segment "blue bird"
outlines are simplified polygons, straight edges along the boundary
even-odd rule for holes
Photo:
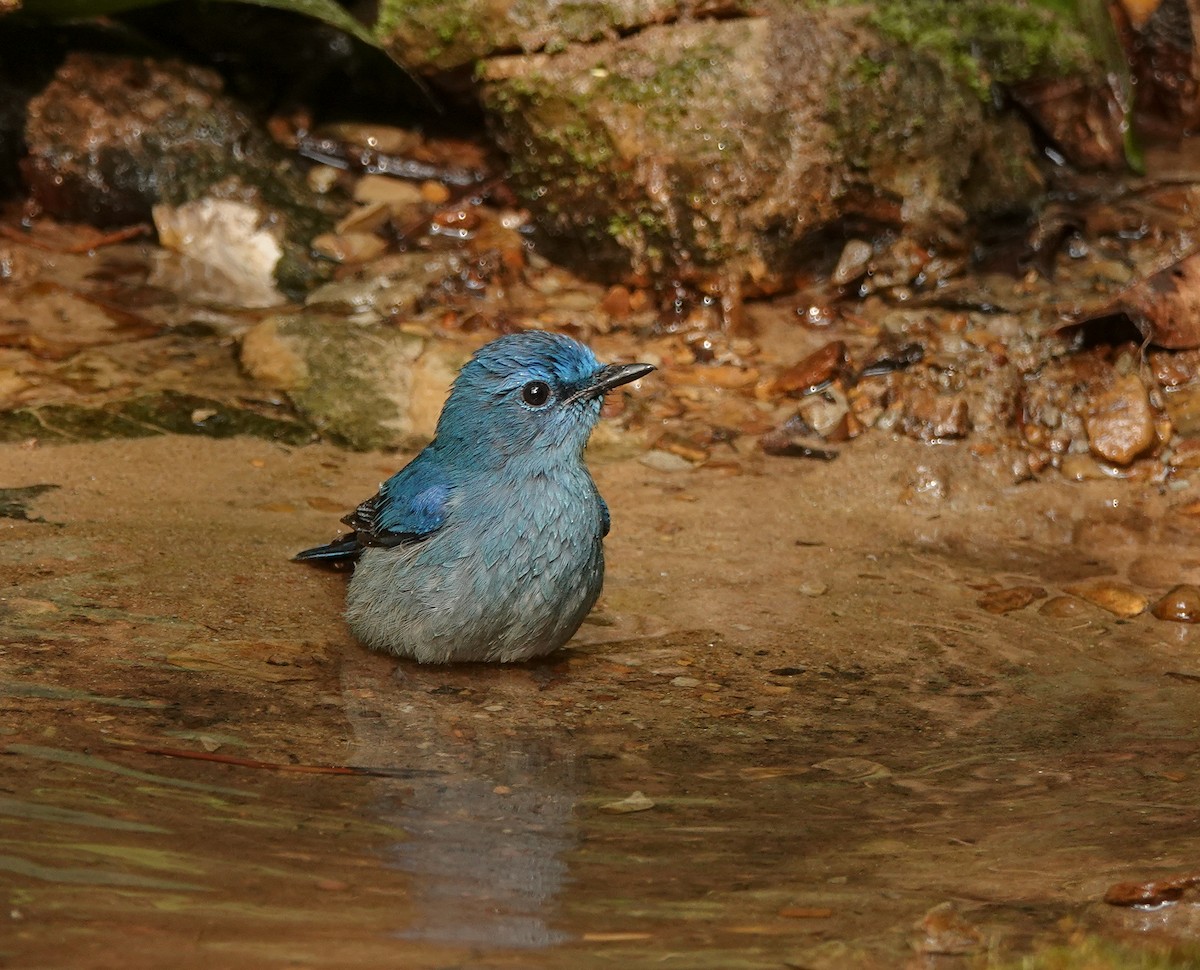
[[[338,566],[355,564],[347,595],[346,617],[354,634],[371,648],[426,663],[522,661],[552,652],[572,637],[596,601],[604,579],[603,537],[609,532],[609,512],[583,460],[584,447],[599,418],[603,394],[654,370],[648,363],[601,365],[590,349],[564,335],[531,331],[501,337],[479,349],[457,376],[438,421],[434,441],[342,521],[354,530],[326,545],[299,552],[295,560]]]

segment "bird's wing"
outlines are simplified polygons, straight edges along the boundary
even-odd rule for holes
[[[451,484],[436,457],[427,450],[385,482],[376,494],[362,503],[341,521],[355,530],[325,545],[302,551],[293,559],[338,567],[346,565],[358,558],[363,548],[370,546],[392,547],[422,541],[442,527],[447,518]]]

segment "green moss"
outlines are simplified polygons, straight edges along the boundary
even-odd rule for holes
[[[1095,50],[1071,0],[880,0],[870,10],[867,21],[888,38],[905,47],[934,55],[949,71],[966,81],[980,98],[988,99],[992,83],[1012,84],[1044,76],[1096,73],[1101,53]],[[820,5],[858,6],[851,0],[811,0]]]
[[[661,62],[648,76],[634,64],[618,65],[608,76],[601,92],[615,103],[639,106],[651,104],[668,109],[658,113],[648,120],[660,127],[667,127],[683,116],[688,105],[694,101],[703,86],[713,87],[728,80],[726,69],[731,51],[723,45],[710,43],[697,45],[682,52],[679,57]]]
[[[192,434],[220,438],[246,434],[295,445],[305,443],[313,438],[312,430],[293,421],[279,419],[218,401],[169,391],[95,407],[72,405],[51,405],[0,413],[0,441],[11,442],[32,438],[55,442],[147,437],[165,433]]]
[[[494,47],[507,45],[507,37],[490,37],[489,25],[486,20],[486,9],[471,0],[382,0],[373,33],[385,45],[398,53],[402,62],[408,64],[425,64],[442,69],[449,69],[468,65],[493,52]]]

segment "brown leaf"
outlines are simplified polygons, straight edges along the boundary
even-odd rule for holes
[[[1168,268],[1135,283],[1120,296],[1117,306],[1124,311],[1147,340],[1163,348],[1178,350],[1200,347],[1200,253],[1193,253]]]

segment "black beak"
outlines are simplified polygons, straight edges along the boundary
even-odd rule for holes
[[[592,375],[585,384],[564,400],[562,404],[568,404],[578,400],[587,401],[600,397],[610,390],[639,379],[655,369],[653,365],[641,363],[615,364],[603,366]]]

